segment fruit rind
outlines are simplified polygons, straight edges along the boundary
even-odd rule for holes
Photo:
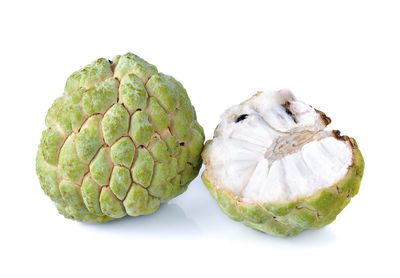
[[[352,144],[354,153],[353,163],[348,170],[348,174],[340,181],[336,184],[321,190],[309,197],[301,199],[294,203],[280,205],[265,203],[248,203],[236,197],[230,192],[214,183],[212,178],[208,175],[206,158],[203,156],[204,163],[206,168],[202,175],[202,180],[214,199],[216,199],[222,211],[226,213],[231,219],[241,222],[247,226],[257,230],[281,237],[286,237],[295,235],[305,229],[318,229],[332,222],[344,207],[349,203],[351,198],[357,194],[364,169],[364,161],[360,151],[354,138],[346,139]],[[209,140],[206,145],[211,141]]]
[[[306,229],[318,229],[332,222],[343,209],[358,192],[364,169],[364,161],[355,139],[347,136],[341,136],[339,131],[324,129],[331,121],[324,113],[299,100],[287,89],[273,92],[259,92],[249,99],[226,110],[221,117],[221,122],[215,129],[213,139],[206,142],[202,154],[205,167],[202,177],[204,184],[223,212],[230,218],[256,230],[282,237],[292,236]]]
[[[66,217],[89,223],[101,223],[128,215],[134,216],[152,213],[163,203],[185,191],[189,183],[198,173],[202,162],[200,154],[202,150],[204,139],[204,133],[196,118],[194,109],[183,86],[172,77],[158,72],[157,68],[133,53],[128,53],[121,56],[117,56],[111,61],[101,58],[73,73],[67,80],[63,95],[55,100],[48,111],[45,121],[47,128],[42,135],[36,158],[36,170],[42,189],[54,202],[60,214]],[[180,120],[174,120],[178,114]],[[161,174],[162,178],[154,175]]]

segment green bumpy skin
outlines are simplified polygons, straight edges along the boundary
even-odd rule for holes
[[[112,60],[99,59],[72,74],[67,80],[63,96],[56,99],[47,114],[45,120],[47,128],[43,133],[37,153],[36,170],[42,188],[55,204],[59,212],[67,218],[90,223],[98,223],[120,218],[126,215],[135,216],[154,213],[160,205],[185,191],[189,183],[197,176],[202,163],[201,155],[204,139],[204,133],[197,121],[195,111],[183,86],[172,77],[159,73],[155,67],[132,53],[116,57]]]
[[[233,220],[240,222],[249,227],[275,236],[284,237],[293,236],[306,229],[318,229],[323,227],[334,221],[336,217],[358,192],[364,169],[364,161],[362,156],[354,139],[344,136],[341,139],[350,141],[353,148],[353,164],[348,168],[348,173],[341,181],[327,188],[322,189],[307,198],[300,199],[295,202],[283,204],[253,203],[248,203],[243,201],[236,197],[233,193],[218,186],[208,174],[207,169],[207,160],[203,157],[206,168],[202,175],[202,179],[205,185],[224,213]]]

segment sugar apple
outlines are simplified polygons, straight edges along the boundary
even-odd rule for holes
[[[45,118],[47,128],[43,132],[37,154],[36,169],[42,189],[54,202],[59,212],[68,218],[91,223],[103,222],[128,215],[133,216],[148,214],[157,210],[160,204],[182,193],[197,175],[202,164],[201,155],[204,139],[204,131],[197,121],[195,111],[183,86],[172,77],[158,72],[157,68],[134,54],[130,53],[122,56],[116,56],[113,60],[99,59],[72,74],[67,80],[63,95],[55,100]]]
[[[254,229],[278,236],[284,237],[294,235],[305,229],[315,229],[320,228],[332,222],[340,212],[358,192],[364,168],[363,158],[354,139],[346,136],[341,136],[339,131],[332,131],[324,129],[331,121],[325,114],[300,101],[288,89],[274,92],[258,93],[248,100],[225,111],[214,133],[214,138],[206,143],[202,155],[206,169],[202,175],[204,183],[223,211],[232,219],[241,222]]]

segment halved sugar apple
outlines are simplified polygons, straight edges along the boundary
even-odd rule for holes
[[[189,184],[197,175],[202,163],[200,154],[203,146],[204,138],[203,130],[196,120],[196,113],[183,86],[172,77],[158,72],[157,68],[131,53],[121,56],[116,56],[113,60],[99,59],[72,74],[67,80],[63,96],[57,98],[47,113],[46,120],[47,129],[43,133],[37,154],[36,171],[43,190],[54,202],[59,212],[66,217],[87,222],[103,222],[128,215],[134,216],[152,213],[157,210],[160,204],[184,192]]]
[[[204,182],[224,213],[234,220],[239,221],[250,227],[270,234],[284,237],[296,234],[303,230],[320,228],[332,222],[358,191],[364,168],[363,158],[354,139],[340,135],[339,131],[332,131],[324,129],[331,121],[325,114],[298,100],[290,91],[282,90],[274,92],[258,93],[248,100],[225,111],[214,133],[214,138],[206,143],[202,155],[206,168],[202,176]]]

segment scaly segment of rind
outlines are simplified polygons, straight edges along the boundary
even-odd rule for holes
[[[75,210],[75,211],[79,211],[83,214],[87,214],[89,212],[88,211],[83,201],[80,190],[79,186],[69,181],[64,180],[60,182],[59,188],[63,199],[67,206]]]
[[[150,185],[153,174],[154,162],[154,160],[150,154],[146,149],[141,148],[137,150],[137,157],[135,162],[131,170],[133,181],[137,183],[146,188]]]
[[[57,155],[62,143],[63,139],[63,138],[57,131],[52,128],[48,128],[42,132],[42,136],[40,144],[40,148],[42,152],[43,157],[46,162],[52,165],[56,165],[57,161]]]
[[[112,104],[116,102],[118,89],[119,84],[118,81],[113,78],[109,78],[105,80],[96,84],[88,89],[85,93],[82,98],[82,102],[83,110],[88,114],[100,113],[103,114]]]
[[[61,176],[75,183],[80,183],[85,173],[87,166],[84,162],[80,160],[76,151],[75,144],[75,139],[76,135],[74,134],[68,138],[62,147],[59,154],[58,165],[58,169]]]
[[[59,213],[68,219],[72,219],[83,222],[90,223],[90,224],[107,222],[114,219],[110,217],[106,216],[97,216],[93,214],[84,214],[79,211],[75,211],[75,210],[65,206],[58,203],[55,203],[57,209]]]
[[[161,132],[167,128],[169,123],[169,117],[165,110],[162,108],[155,97],[150,97],[149,102],[147,109],[146,113],[147,112],[149,116],[149,118],[153,124],[155,129],[157,132]]]
[[[101,192],[100,197],[100,204],[102,212],[106,215],[113,218],[120,218],[126,215],[125,209],[123,205],[111,191],[112,190],[108,187],[104,187]]]
[[[84,179],[82,184],[81,191],[84,203],[85,203],[86,207],[90,213],[91,213],[98,216],[102,216],[104,215],[101,210],[100,206],[99,197],[101,190],[101,186],[94,182],[90,175],[87,175]]]
[[[169,163],[155,163],[154,168],[153,178],[151,184],[148,189],[149,193],[153,196],[157,197],[161,200],[170,198],[173,188],[171,181],[172,178],[176,176],[177,173],[176,168],[177,163],[176,162],[176,158]]]
[[[129,188],[132,182],[130,173],[128,169],[124,167],[119,166],[115,166],[112,173],[110,181],[110,188],[114,194],[118,199],[122,200],[124,199]]]
[[[54,201],[59,212],[67,218],[90,223],[100,223],[128,215],[140,215],[152,213],[157,210],[160,204],[184,192],[192,179],[197,176],[202,162],[199,154],[202,149],[204,138],[203,128],[197,123],[194,109],[183,86],[172,77],[159,73],[155,67],[132,53],[114,57],[112,61],[99,59],[80,70],[75,72],[68,78],[63,96],[56,99],[48,111],[45,121],[48,128],[44,131],[38,150],[36,165],[36,171],[43,190]],[[154,170],[163,178],[153,177]],[[173,121],[177,115],[179,120]],[[157,91],[152,95],[153,88]]]
[[[127,74],[132,73],[141,79],[141,80],[144,85],[148,81],[151,76],[157,73],[157,69],[154,65],[150,64],[138,56],[132,53],[128,53],[119,57],[118,58],[118,63],[116,67],[114,72],[114,76],[120,80]]]
[[[172,113],[176,108],[180,106],[181,102],[180,101],[184,92],[184,90],[180,83],[173,78],[167,75],[161,73],[157,73],[150,78],[146,85],[149,95],[155,97],[159,101],[161,105],[168,113]]]
[[[152,125],[149,121],[147,115],[144,111],[139,111],[134,114],[133,114],[131,118],[130,129],[129,134],[133,141],[137,146],[141,145],[144,146],[149,142],[151,138],[154,133],[154,129]]]
[[[110,64],[108,60],[103,58],[100,58],[92,63],[77,71],[71,74],[67,80],[64,91],[64,96],[68,96],[79,88],[88,88],[102,80],[106,79],[108,77],[112,77],[112,72]]]
[[[123,165],[128,168],[131,166],[135,155],[135,149],[136,149],[132,141],[129,137],[122,137],[116,143],[115,142],[111,148],[111,158],[113,163],[115,164],[119,164]]]
[[[127,135],[129,126],[129,113],[120,103],[115,104],[106,112],[102,121],[102,124],[104,140],[108,145],[112,145],[115,141],[123,135]]]
[[[76,149],[77,153],[81,160],[85,162],[85,163],[89,163],[94,157],[97,152],[104,143],[103,137],[99,128],[99,125],[102,119],[102,115],[95,115],[88,118],[85,123],[77,134],[76,137]]]
[[[57,168],[49,165],[43,158],[41,146],[40,145],[37,153],[36,164],[36,172],[39,179],[40,184],[45,194],[49,196],[53,202],[58,203],[61,205],[64,205],[64,202],[62,198],[61,194],[59,190],[59,183],[61,179],[58,174]]]
[[[51,107],[49,109],[46,115],[45,120],[46,126],[48,127],[52,126],[55,122],[56,121],[58,112],[60,111],[64,101],[64,98],[62,97],[58,97],[53,103]]]
[[[79,102],[75,102],[72,97],[70,97],[65,99],[58,113],[56,118],[56,122],[59,127],[64,134],[72,133],[72,131],[76,132],[85,120],[85,114],[82,110]]]
[[[145,109],[148,95],[143,83],[135,74],[131,73],[126,75],[122,78],[119,90],[119,97],[120,101],[128,110],[131,114],[139,109]]]
[[[364,168],[364,161],[355,140],[351,138],[344,137],[345,140],[349,140],[353,148],[353,164],[349,167],[347,175],[338,183],[327,188],[321,190],[306,198],[300,199],[295,202],[277,205],[265,203],[261,204],[244,202],[236,197],[230,192],[218,186],[208,174],[207,169],[207,162],[205,158],[206,169],[202,175],[202,180],[212,196],[217,202],[223,212],[233,220],[241,222],[247,226],[260,231],[273,235],[283,237],[292,236],[300,232],[305,229],[318,229],[325,226],[335,220],[336,217],[350,201],[351,198],[357,194],[362,177]]]
[[[91,175],[94,181],[100,185],[104,186],[108,184],[111,173],[112,168],[113,166],[111,162],[110,156],[110,152],[109,148],[105,147],[102,147],[99,151],[98,153],[91,163],[89,167]]]
[[[188,144],[188,152],[189,150],[188,161],[193,165],[197,165],[201,164],[201,153],[203,145],[204,139],[204,135],[200,133],[195,129],[192,129],[191,134],[191,139]]]
[[[169,153],[167,144],[161,139],[156,139],[149,147],[150,152],[156,161],[158,161],[166,163],[169,161],[170,157],[170,153]]]
[[[123,203],[128,215],[133,216],[143,215],[152,213],[157,210],[160,204],[159,199],[149,195],[148,191],[144,188],[136,184],[133,184],[130,189],[129,193],[128,193],[126,198]]]

